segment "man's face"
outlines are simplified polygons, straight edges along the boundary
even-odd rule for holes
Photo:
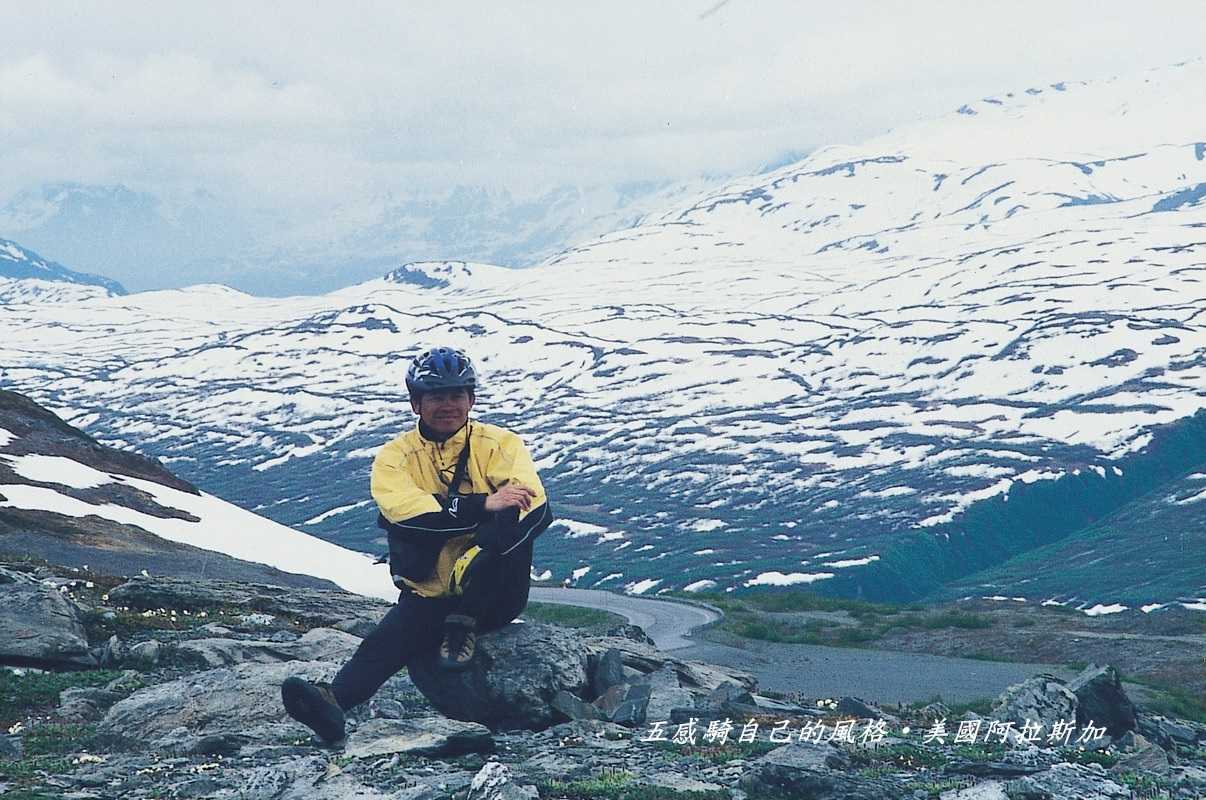
[[[454,433],[466,424],[469,412],[474,402],[474,396],[467,388],[459,388],[433,391],[422,394],[417,401],[411,397],[412,408],[426,426],[437,433],[444,434]]]

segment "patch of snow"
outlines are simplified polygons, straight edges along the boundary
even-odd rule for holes
[[[1098,604],[1087,609],[1083,609],[1083,613],[1089,616],[1105,615],[1119,613],[1127,610],[1127,606],[1119,604],[1110,604],[1108,605]]]
[[[356,503],[337,507],[324,512],[300,524],[307,525],[311,525],[320,523],[328,519],[352,510],[366,506],[372,503],[372,500],[367,500]]]
[[[3,447],[9,444],[17,438],[16,436],[6,429],[0,428],[0,447]]]
[[[698,532],[709,532],[726,526],[726,523],[718,519],[708,518],[694,521],[686,526],[689,529]]]
[[[23,477],[38,482],[59,484],[78,489],[86,489],[115,482],[114,476],[66,457],[29,454],[17,457],[7,457],[3,459],[10,463],[14,472]]]
[[[864,558],[840,560],[824,562],[824,566],[839,568],[846,568],[866,565],[881,559],[878,555],[872,555]]]
[[[559,524],[566,528],[568,532],[565,534],[565,538],[578,538],[591,535],[603,534],[607,532],[607,528],[592,524],[569,519],[559,519],[554,524]]]
[[[1164,603],[1152,603],[1140,607],[1141,611],[1146,614],[1166,607],[1170,604]]]
[[[591,566],[585,566],[578,568],[574,569],[571,574],[572,578],[576,581],[586,574],[591,570]]]
[[[651,588],[662,582],[661,579],[646,579],[640,581],[628,584],[625,588],[626,593],[637,595],[642,594]]]
[[[531,580],[538,581],[546,581],[552,579],[552,571],[547,569],[538,574],[535,572],[535,568],[533,567],[530,572]]]
[[[781,586],[800,584],[807,584],[834,577],[834,573],[827,572],[819,573],[803,573],[795,572],[786,574],[778,571],[762,572],[754,578],[744,582],[744,586],[768,585]]]
[[[47,488],[22,485],[3,485],[0,490],[6,500],[0,502],[0,506],[53,512],[75,517],[95,515],[118,523],[137,526],[164,539],[226,554],[238,559],[265,564],[290,572],[310,575],[330,580],[345,590],[393,601],[397,599],[397,590],[390,579],[387,565],[375,565],[371,556],[346,549],[271,521],[208,494],[198,496],[142,479],[123,477],[122,481],[149,494],[159,505],[180,510],[199,518],[200,522],[156,517],[115,504],[88,504]]]
[[[701,591],[715,587],[717,585],[716,581],[708,579],[695,581],[683,587],[683,591],[692,592],[696,592]]]

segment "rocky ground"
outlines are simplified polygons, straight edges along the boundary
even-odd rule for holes
[[[762,694],[747,673],[680,659],[660,651],[633,625],[593,633],[530,620],[481,637],[475,667],[452,676],[421,662],[391,680],[373,700],[352,711],[346,742],[325,748],[283,713],[278,689],[285,676],[329,679],[386,605],[342,592],[152,578],[124,582],[49,565],[0,565],[0,661],[14,666],[0,672],[0,793],[17,800],[40,798],[411,798],[695,798],[1061,798],[1200,797],[1206,794],[1206,724],[1154,714],[1129,702],[1114,669],[1089,667],[1072,682],[1040,677],[1012,687],[988,708],[879,708],[851,697],[821,698]]]

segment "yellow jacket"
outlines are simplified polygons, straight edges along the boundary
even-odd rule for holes
[[[392,572],[399,587],[404,584],[425,597],[445,596],[453,562],[473,544],[474,532],[483,520],[480,507],[481,498],[510,483],[517,483],[537,493],[527,512],[520,512],[518,545],[541,532],[552,521],[544,489],[528,451],[518,435],[497,426],[472,420],[442,443],[424,439],[417,427],[393,439],[378,452],[371,471],[371,492],[381,514],[379,521],[389,534]],[[445,508],[449,485],[467,436],[471,450],[463,483],[457,488],[460,495],[478,496],[477,505],[466,501],[464,509]]]

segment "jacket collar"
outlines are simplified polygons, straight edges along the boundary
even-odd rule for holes
[[[472,421],[468,420],[461,428],[441,439],[440,435],[430,430],[421,420],[417,426],[418,432],[425,441],[433,444],[441,449],[452,448],[458,452],[465,444]]]

